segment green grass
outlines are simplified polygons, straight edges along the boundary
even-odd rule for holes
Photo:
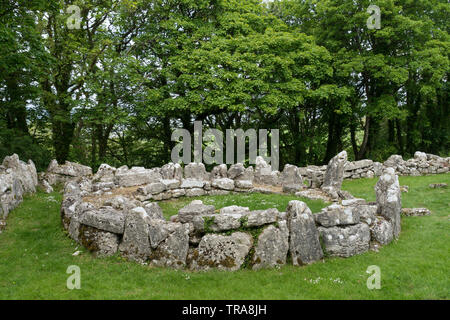
[[[165,218],[169,219],[172,215],[176,215],[181,208],[187,205],[194,200],[200,200],[207,205],[214,205],[217,211],[221,208],[233,205],[237,205],[250,208],[250,210],[260,210],[272,208],[276,208],[280,211],[285,211],[290,200],[300,200],[306,202],[313,213],[318,212],[324,207],[330,204],[319,200],[312,200],[296,197],[292,195],[268,194],[255,193],[253,194],[236,194],[212,196],[203,196],[188,198],[188,197],[158,202],[163,211]]]
[[[384,247],[378,252],[369,252],[349,258],[333,258],[304,267],[285,266],[279,269],[255,271],[245,270],[234,272],[192,272],[153,268],[126,261],[117,256],[103,259],[97,259],[69,239],[62,231],[59,214],[61,195],[57,193],[49,195],[39,193],[27,197],[20,207],[9,215],[7,230],[0,235],[0,299],[449,299],[450,293],[449,233],[450,229],[449,212],[449,189],[430,189],[427,184],[441,182],[450,183],[450,174],[422,177],[400,177],[401,185],[409,185],[409,193],[402,194],[404,207],[428,207],[433,215],[422,217],[406,217],[402,219],[402,231],[400,239]],[[238,204],[257,209],[273,206],[284,211],[290,197],[273,195],[256,195],[252,196],[225,196],[202,200],[215,202],[217,208],[225,205]],[[374,201],[374,185],[377,179],[362,179],[353,181],[345,181],[344,188],[359,197]],[[71,264],[81,267],[81,290],[68,290],[66,286],[67,277],[66,270]],[[369,265],[378,265],[381,269],[381,290],[369,290],[366,286],[367,277],[366,270]],[[170,201],[163,204],[164,209],[176,213],[178,207],[193,199],[184,199],[178,203]],[[320,209],[321,203],[310,204],[315,212]],[[71,256],[77,250],[82,250],[82,255]]]

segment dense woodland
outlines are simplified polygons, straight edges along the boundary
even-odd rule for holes
[[[69,0],[0,0],[0,157],[17,152],[21,159],[33,159],[40,170],[44,169],[51,159],[76,161],[96,168],[99,164],[157,166],[169,162],[172,148],[171,133],[176,128],[193,129],[194,120],[202,120],[204,126],[223,130],[233,128],[280,129],[280,165],[287,163],[300,165],[325,163],[341,150],[347,150],[351,159],[369,158],[381,161],[394,153],[409,157],[417,150],[448,156],[450,147],[449,72],[450,39],[449,35],[450,5],[447,0],[285,0],[264,4],[259,0]],[[370,15],[366,10],[373,3],[381,8],[381,29],[368,29],[366,22]],[[80,7],[80,28],[73,28],[73,12],[67,10],[71,4]]]

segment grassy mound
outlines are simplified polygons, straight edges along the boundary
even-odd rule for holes
[[[255,271],[245,270],[234,272],[213,271],[202,273],[153,268],[126,261],[118,256],[98,260],[67,237],[62,230],[59,213],[61,196],[58,192],[48,195],[40,193],[27,197],[20,207],[10,214],[6,231],[0,235],[0,299],[449,299],[450,285],[448,274],[450,270],[450,255],[448,243],[450,239],[449,200],[449,189],[432,189],[427,186],[431,183],[450,183],[450,174],[422,177],[400,177],[400,184],[409,186],[409,192],[402,195],[403,207],[426,207],[432,211],[432,215],[423,217],[403,217],[401,238],[377,252],[369,252],[346,259],[334,258],[305,267],[285,266],[279,269]],[[254,194],[221,196],[200,199],[219,208],[232,204],[248,206],[252,209],[276,208],[284,211],[291,196]],[[343,187],[354,195],[371,201],[375,200],[374,187],[377,179],[362,179],[345,182]],[[369,290],[365,284],[369,275],[365,272],[370,264],[381,267],[381,290]],[[78,265],[81,270],[81,290],[68,290],[65,284],[69,275],[65,272],[70,265]],[[193,199],[189,198],[160,204],[168,218]],[[324,203],[307,201],[313,212],[318,212]],[[82,251],[79,256],[71,256],[77,250]]]

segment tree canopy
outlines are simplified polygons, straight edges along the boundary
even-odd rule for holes
[[[60,162],[70,160],[96,167],[100,164],[158,166],[168,162],[175,142],[170,139],[175,128],[193,129],[194,121],[202,120],[205,127],[221,129],[280,129],[280,164],[290,163],[300,165],[325,163],[341,150],[348,150],[351,159],[371,158],[380,162],[393,153],[410,156],[417,150],[448,156],[450,127],[449,96],[449,28],[450,4],[445,0],[276,0],[267,4],[259,0],[73,0],[1,0],[0,13],[0,157],[16,152],[23,158],[32,158],[42,170],[53,157]],[[371,4],[381,9],[381,29],[369,29],[365,21],[372,15],[366,11]],[[70,5],[79,8],[79,12],[71,10]]]

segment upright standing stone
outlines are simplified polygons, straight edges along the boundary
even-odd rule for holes
[[[288,164],[286,164],[280,178],[283,190],[283,192],[294,193],[302,189],[303,187],[303,183],[299,168],[296,166]]]
[[[344,167],[347,160],[347,155],[346,151],[343,151],[329,161],[326,171],[323,184],[322,184],[321,188],[335,198],[337,197],[337,193],[341,188],[344,177]]]
[[[129,211],[126,215],[124,234],[122,241],[119,246],[119,250],[124,257],[142,263],[146,261],[151,254],[151,250],[149,236],[149,229],[147,221],[148,215],[144,208],[138,207]]]
[[[391,167],[387,167],[380,177],[375,187],[377,207],[377,212],[391,222],[393,227],[393,234],[395,238],[398,238],[401,230],[401,192],[398,177],[395,173],[395,170]]]
[[[307,207],[306,203],[295,200],[289,202],[287,209],[288,221],[288,226],[290,234],[289,248],[294,265],[302,265],[311,263],[322,258],[323,254],[319,239],[319,233],[316,227],[314,219],[310,209]]]
[[[258,237],[258,241],[253,259],[253,270],[257,270],[263,268],[271,268],[277,266],[283,265],[286,263],[286,259],[289,247],[289,232],[287,226],[286,221],[280,221],[277,227],[270,225],[264,229],[260,236]]]

